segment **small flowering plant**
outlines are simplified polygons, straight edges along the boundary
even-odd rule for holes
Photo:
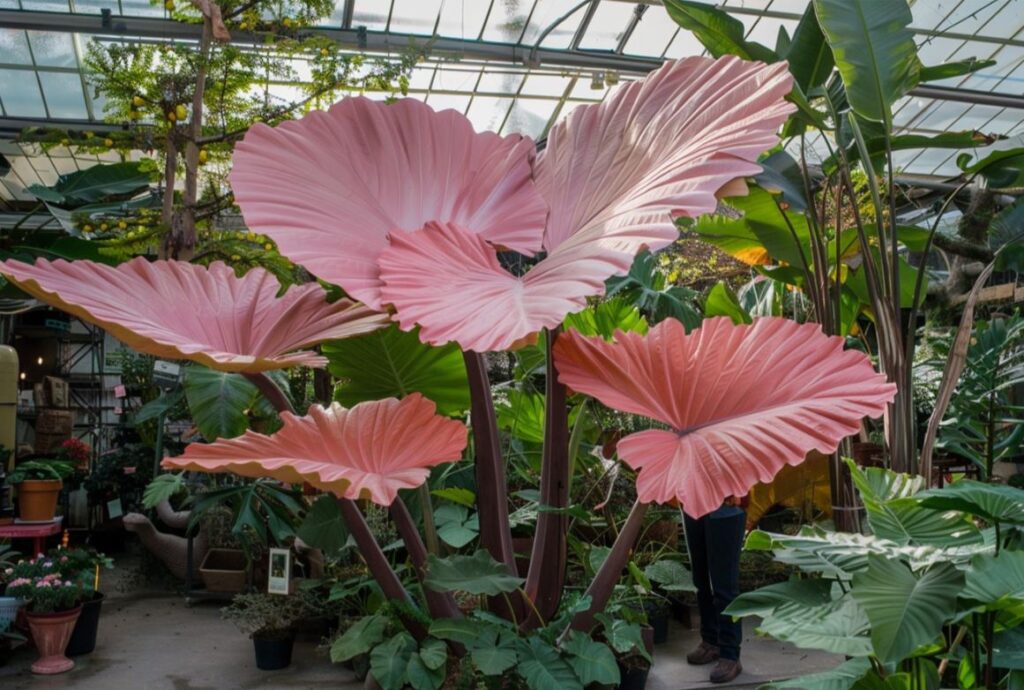
[[[26,601],[28,612],[36,614],[54,613],[74,609],[83,598],[83,589],[79,584],[64,576],[57,561],[50,555],[39,554],[36,558],[18,562],[7,575],[9,579],[6,589],[6,594]]]

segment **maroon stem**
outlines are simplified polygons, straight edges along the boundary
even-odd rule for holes
[[[412,600],[398,578],[380,547],[377,543],[362,513],[356,504],[349,499],[339,498],[338,504],[344,520],[358,547],[361,554],[374,578],[387,598],[400,603],[404,608],[413,606]],[[403,615],[403,621],[408,631],[418,640],[424,640],[428,633],[419,622]]]
[[[592,599],[588,609],[579,613],[573,618],[569,629],[587,632],[592,628],[595,615],[604,609],[627,562],[631,551],[641,530],[644,517],[650,504],[642,502],[638,499],[634,504],[627,519],[617,537],[609,554],[601,566],[584,596]],[[568,631],[562,634],[564,638]]]
[[[243,376],[257,387],[260,392],[271,404],[279,414],[285,412],[294,413],[295,411],[291,402],[286,395],[273,380],[263,373],[253,373],[243,372]]]
[[[418,529],[404,502],[399,497],[390,506],[391,516],[405,545],[421,583],[424,578],[426,569],[427,551]],[[423,586],[424,593],[431,616],[435,618],[461,618],[462,615],[451,592],[438,592]]]
[[[501,454],[499,437],[485,358],[483,354],[466,351],[464,355],[471,397],[471,420],[476,458],[475,464],[477,499],[479,513],[481,546],[487,550],[494,559],[507,565],[511,572],[515,572],[515,562],[508,516],[508,504],[504,462]]]
[[[497,561],[505,564],[511,573],[516,573],[516,568],[508,512],[508,503],[504,461],[502,456],[485,355],[469,351],[463,351],[471,399],[471,425],[474,439],[477,504],[480,527],[480,544]],[[492,597],[489,601],[492,610],[508,619],[522,620],[525,613],[525,604],[516,598],[512,599],[515,610],[509,610],[508,599],[503,597]]]
[[[541,474],[540,503],[546,510],[539,513],[525,589],[527,596],[535,603],[524,626],[528,629],[541,625],[556,613],[563,589],[566,569],[568,516],[565,512],[569,499],[570,459],[568,454],[569,430],[566,386],[558,382],[558,374],[553,355],[553,346],[562,329],[556,328],[548,331],[546,351],[547,358],[546,383],[545,426]],[[538,613],[545,620],[537,620]]]

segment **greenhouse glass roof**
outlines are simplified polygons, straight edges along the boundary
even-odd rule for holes
[[[601,101],[615,82],[636,78],[665,60],[704,52],[691,33],[677,28],[657,2],[609,0],[338,0],[334,13],[316,30],[336,39],[343,48],[397,56],[412,43],[429,46],[429,58],[414,67],[409,94],[435,107],[460,109],[479,129],[523,133],[541,139],[555,120],[580,104]],[[58,175],[95,164],[104,156],[78,154],[59,147],[46,152],[10,139],[22,127],[39,124],[102,130],[104,104],[89,89],[82,71],[82,58],[88,41],[194,41],[197,27],[168,19],[164,10],[143,0],[0,0],[0,151],[12,164],[12,172],[0,180],[0,200],[26,200],[25,186],[35,183],[52,184]],[[1024,0],[917,0],[912,7],[922,62],[932,64],[972,57],[996,60],[996,65],[969,75],[931,84],[939,87],[912,93],[897,104],[895,122],[900,131],[930,135],[964,128],[1008,137],[995,147],[1021,146],[1024,141]],[[783,27],[790,35],[809,0],[727,0],[720,5],[744,23],[749,38],[771,46]],[[921,175],[955,176],[957,150],[898,151],[896,162],[905,172]],[[269,89],[286,99],[294,84],[272,84]],[[255,48],[257,37],[235,36],[235,43],[251,40]],[[111,10],[110,20],[101,20],[102,10]]]

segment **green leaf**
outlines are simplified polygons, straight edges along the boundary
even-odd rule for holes
[[[986,179],[989,187],[998,188],[1014,187],[1024,185],[1024,146],[996,151],[970,164],[970,154],[964,153],[957,157],[956,162],[966,175],[980,175]]]
[[[828,671],[804,676],[786,681],[771,683],[762,687],[772,690],[851,690],[856,682],[864,676],[871,667],[869,659],[865,658],[853,658]]]
[[[468,489],[457,487],[446,487],[441,489],[431,490],[432,495],[466,507],[471,508],[475,506],[476,496],[474,492]]]
[[[582,685],[587,686],[592,683],[616,685],[620,682],[620,674],[615,656],[608,645],[594,640],[584,633],[573,631],[568,639],[562,645],[562,650],[568,655],[567,660]]]
[[[939,563],[916,575],[902,562],[873,555],[869,557],[868,570],[854,575],[852,594],[863,607],[871,624],[871,640],[875,655],[884,663],[901,661],[919,647],[933,641],[941,632],[943,623],[955,614],[956,598],[964,585],[964,574],[950,563]]]
[[[705,214],[690,227],[700,238],[716,246],[738,259],[747,263],[764,263],[765,253],[776,263],[783,261],[801,270],[805,259],[810,263],[810,233],[806,219],[802,214],[786,212],[780,209],[773,195],[761,187],[751,187],[748,196],[727,198],[727,203],[742,214],[738,219],[719,214]]]
[[[924,66],[920,67],[919,82],[923,83],[948,79],[966,75],[993,66],[997,64],[995,60],[981,59],[972,57],[965,59],[932,66]]]
[[[626,622],[620,619],[613,619],[603,613],[599,613],[595,617],[602,625],[603,636],[615,651],[622,655],[637,654],[649,662],[653,661],[646,648],[640,624]]]
[[[437,591],[463,591],[472,594],[495,596],[514,591],[525,581],[521,578],[511,575],[505,565],[494,560],[486,550],[479,550],[471,556],[456,555],[446,558],[438,558],[432,554],[428,556],[427,573],[423,582],[424,586]]]
[[[669,284],[664,273],[658,269],[656,257],[650,251],[644,250],[637,255],[627,275],[609,278],[606,282],[606,294],[608,298],[621,297],[638,308],[644,315],[649,323],[657,323],[669,317],[679,320],[688,332],[699,326],[701,321],[701,316],[695,305],[697,293],[689,288]]]
[[[759,162],[762,167],[762,172],[754,177],[758,186],[772,194],[778,194],[791,211],[802,212],[806,211],[807,205],[802,173],[796,161],[783,149],[770,155]]]
[[[126,162],[122,163],[94,165],[84,170],[60,176],[57,183],[50,187],[32,184],[26,190],[40,200],[62,205],[96,202],[107,197],[133,194],[149,187],[150,181],[149,172],[142,172],[142,162]]]
[[[871,644],[866,635],[869,625],[865,612],[855,599],[848,594],[818,606],[793,605],[780,607],[761,622],[758,631],[801,648],[821,650],[853,657],[863,657],[871,654]]]
[[[440,505],[433,512],[439,538],[447,544],[457,549],[465,546],[477,538],[479,531],[479,520],[476,514],[471,515],[466,507],[459,505]]]
[[[517,669],[531,690],[583,690],[583,686],[577,678],[573,670],[559,655],[556,649],[537,637],[531,637],[526,641],[520,640],[517,646],[519,661]]]
[[[834,584],[830,580],[815,578],[805,578],[772,584],[753,591],[742,593],[732,601],[723,613],[735,617],[759,616],[765,617],[784,605],[808,608],[817,608],[828,605],[833,599]]]
[[[168,500],[178,493],[184,490],[184,472],[160,474],[152,480],[146,487],[143,494],[143,506],[148,509],[154,508],[164,500]]]
[[[349,537],[349,533],[340,512],[336,498],[332,495],[322,495],[311,506],[297,532],[297,536],[309,546],[323,550],[325,554],[330,555],[338,554],[345,546]]]
[[[386,617],[378,614],[364,617],[352,625],[331,644],[330,655],[332,663],[341,663],[368,652],[382,642],[388,621]]]
[[[418,331],[406,332],[394,326],[358,337],[324,343],[322,349],[329,360],[329,371],[342,380],[335,390],[335,399],[348,407],[360,402],[391,397],[403,397],[414,392],[419,392],[436,403],[441,414],[456,415],[463,413],[469,406],[468,385],[462,353],[454,343],[437,348],[419,341]]]
[[[925,507],[941,510],[954,510],[964,512],[981,518],[991,523],[998,523],[1024,525],[1024,490],[1007,485],[991,484],[965,479],[940,489],[932,489],[919,493],[917,497]]]
[[[471,644],[495,626],[473,619],[457,619],[445,618],[433,620],[430,625],[429,632],[431,636],[445,640],[449,640],[467,646]]]
[[[892,128],[891,105],[918,83],[920,66],[913,34],[909,27],[912,21],[912,14],[905,0],[890,0],[881,4],[870,0],[814,0],[815,12],[822,30],[832,50],[836,65],[842,77],[850,105],[857,114],[867,119],[885,123],[886,129]]]
[[[448,653],[446,645],[442,641],[435,639],[425,639],[420,646],[419,655],[426,667],[431,670],[437,670],[443,668],[447,659]]]
[[[533,393],[513,389],[507,391],[506,399],[496,402],[495,407],[498,426],[512,434],[515,438],[532,443],[540,443],[544,442],[545,416],[545,395],[538,393]]]
[[[163,393],[157,398],[143,405],[132,417],[132,423],[137,425],[158,417],[162,415],[166,415],[182,401],[184,397],[184,391],[180,388],[172,391]]]
[[[219,438],[231,438],[241,435],[248,427],[248,414],[259,393],[255,386],[240,374],[218,371],[196,364],[186,366],[183,385],[187,402],[194,421],[205,439],[211,442]]]
[[[510,632],[491,627],[481,631],[479,635],[467,645],[472,661],[479,671],[485,675],[492,676],[500,675],[517,664],[516,637]]]
[[[373,649],[370,654],[371,671],[378,684],[385,690],[403,690],[408,679],[407,674],[411,659],[417,651],[417,643],[411,635],[403,631]]]
[[[564,325],[566,329],[573,329],[585,336],[598,336],[610,341],[617,331],[645,334],[648,329],[648,324],[636,306],[619,297],[613,297],[575,314],[570,314],[565,318]]]
[[[664,590],[668,592],[695,592],[696,588],[692,579],[692,574],[687,568],[677,561],[666,558],[662,558],[647,566],[644,570],[644,574],[648,580],[657,584]]]
[[[736,325],[753,323],[750,315],[740,304],[735,294],[724,281],[718,281],[710,291],[705,301],[704,309],[705,317],[710,318],[716,316],[726,316]]]
[[[412,690],[438,690],[443,686],[445,678],[445,670],[443,664],[441,668],[430,669],[420,655],[412,654],[405,670],[405,676]]]
[[[687,0],[665,0],[664,5],[670,17],[683,28],[691,31],[712,56],[717,58],[727,55],[735,55],[746,60],[758,60],[771,63],[777,61],[778,57],[772,50],[760,44],[744,39],[745,28],[742,23],[726,12],[706,3]]]
[[[808,4],[794,32],[792,41],[784,57],[789,61],[789,66],[796,83],[804,93],[823,84],[833,70],[834,61],[831,49],[825,40],[812,4]]]
[[[984,605],[985,610],[994,611],[1014,606],[1024,601],[1024,551],[1004,551],[998,555],[992,554],[977,555],[971,562],[971,568],[966,571],[966,584],[960,596],[964,599]]]

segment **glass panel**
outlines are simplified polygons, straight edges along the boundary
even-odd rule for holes
[[[534,10],[522,40],[524,45],[533,46],[540,37],[541,33],[579,4],[578,0],[540,0]],[[573,37],[586,12],[586,7],[580,7],[551,30],[540,44],[551,48],[569,48]]]
[[[602,73],[592,73],[588,72],[580,75],[570,94],[570,98],[575,99],[602,100],[607,89],[602,78]]]
[[[470,105],[467,116],[472,123],[476,131],[498,131],[501,127],[508,112],[513,99],[493,97],[476,96]]]
[[[495,0],[482,37],[486,40],[508,43],[518,43],[527,24],[529,16],[534,4],[534,0]]]
[[[7,116],[20,117],[45,117],[46,113],[41,94],[32,71],[0,69],[0,100],[3,104]]]
[[[50,116],[54,118],[86,119],[88,114],[85,108],[81,79],[78,74],[44,72],[40,71],[39,75]]]
[[[31,159],[31,164],[44,185],[51,186],[56,183],[58,176],[57,170],[47,156],[38,156]]]
[[[110,9],[113,15],[120,14],[120,9],[117,0],[73,0],[73,7],[75,12],[86,14],[100,14],[102,9]]]
[[[67,67],[77,67],[77,62],[74,53],[71,34],[65,33],[29,31],[28,34],[36,64],[44,66]]]
[[[355,4],[352,22],[353,27],[365,26],[369,29],[374,30],[382,30],[386,29],[388,19],[390,10],[392,4],[392,0],[358,0]]]
[[[480,70],[470,71],[467,69],[455,69],[444,67],[439,67],[435,76],[432,88],[434,90],[473,92],[480,75]]]
[[[523,81],[524,73],[494,72],[485,69],[476,88],[477,92],[512,94],[517,93],[519,88]]]
[[[0,9],[20,9],[19,5],[18,0],[0,0]]]
[[[465,113],[471,97],[468,95],[445,94],[431,93],[428,97],[426,101],[435,111],[439,111],[449,109],[454,109],[461,113]]]
[[[21,0],[22,9],[29,10],[33,10],[57,12],[70,12],[70,7],[69,0]]]
[[[503,134],[514,133],[520,133],[536,139],[543,135],[550,119],[559,101],[551,99],[529,99],[519,98],[514,103],[502,131]]]
[[[27,158],[23,156],[12,156],[7,158],[11,165],[12,170],[26,187],[35,184],[41,184],[42,182],[29,163]]]
[[[127,16],[163,16],[163,7],[158,5],[152,5],[146,0],[120,0],[122,13]]]
[[[625,54],[659,57],[663,54],[679,29],[675,22],[670,18],[662,8],[651,5],[640,20],[626,44],[624,50]]]
[[[565,77],[560,75],[531,73],[527,78],[520,93],[527,95],[533,95],[557,97],[561,97],[565,91],[571,77]]]
[[[998,11],[1000,4],[979,0],[932,0],[928,2],[914,2],[911,7],[914,27],[967,34],[974,34],[991,22]]]
[[[0,62],[10,64],[29,65],[33,64],[25,31],[13,29],[5,29],[0,29]]]
[[[437,30],[439,35],[471,39],[475,39],[480,35],[491,0],[445,0],[440,12],[440,18]]]
[[[442,0],[395,0],[389,30],[395,32],[429,35],[433,34]]]
[[[627,29],[633,15],[634,7],[632,3],[621,2],[613,0],[602,0],[599,5],[580,43],[580,48],[584,49],[605,50],[614,50]]]
[[[665,53],[665,58],[676,59],[689,56],[701,55],[705,52],[702,45],[690,31],[683,30],[679,30],[671,43]]]
[[[791,37],[797,25],[797,21],[765,17],[761,17],[755,25],[750,22],[744,22],[749,28],[747,34],[747,39],[757,42],[774,50],[779,33],[780,27],[785,26],[788,34]]]
[[[965,31],[965,33],[977,33],[982,35],[1003,38],[1016,38],[1024,27],[1024,16],[1019,3],[1012,2],[1007,4],[1001,4],[999,13],[994,15],[990,21],[984,22],[978,29]]]
[[[984,127],[989,120],[998,115],[1001,109],[992,106],[972,105],[963,103],[945,102],[929,111],[929,115],[915,124],[920,127],[936,130],[954,130],[977,129]]]
[[[410,90],[428,90],[434,77],[435,69],[435,65],[427,65],[419,65],[414,68],[409,79],[409,86]]]
[[[80,168],[77,166],[74,158],[67,155],[59,155],[67,153],[67,149],[57,147],[50,150],[50,159],[59,174],[64,175],[78,171]]]

